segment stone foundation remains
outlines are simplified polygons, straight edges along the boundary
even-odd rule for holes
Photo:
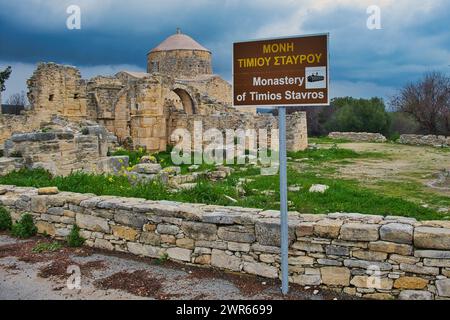
[[[328,135],[329,138],[336,139],[342,139],[354,142],[385,142],[388,140],[382,134],[378,133],[374,133],[346,132],[333,132]]]
[[[430,135],[419,135],[409,134],[405,134],[400,136],[399,143],[403,144],[412,145],[421,145],[437,147],[449,147],[450,145],[450,137]]]
[[[42,130],[20,134],[13,134],[4,144],[4,157],[0,158],[0,173],[4,175],[12,171],[25,167],[31,169],[42,168],[47,170],[54,175],[67,175],[74,171],[81,170],[85,172],[100,173],[106,173],[118,171],[121,166],[127,166],[128,157],[121,157],[122,163],[117,162],[117,157],[107,157],[108,150],[116,145],[117,140],[115,136],[111,135],[105,128],[94,123],[78,123],[78,125],[56,118],[51,122],[42,124]]]
[[[45,190],[0,185],[0,203],[11,211],[14,219],[18,219],[22,212],[31,212],[35,219],[39,232],[64,240],[74,224],[79,226],[88,246],[157,258],[167,255],[169,259],[185,263],[218,268],[230,271],[247,273],[269,278],[280,278],[280,260],[279,251],[280,237],[279,212],[244,208],[145,200],[63,192],[45,195]],[[289,222],[289,235],[290,241],[289,260],[290,282],[307,286],[319,286],[370,299],[450,299],[450,223],[446,221],[418,221],[410,218],[336,213],[325,215],[290,213]]]

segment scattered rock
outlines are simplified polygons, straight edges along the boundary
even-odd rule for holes
[[[39,188],[38,191],[38,195],[55,195],[59,193],[59,191],[57,187],[47,187],[43,188]]]
[[[322,194],[326,192],[329,188],[329,186],[325,185],[315,184],[314,186],[313,184],[309,190],[310,193],[322,193]]]

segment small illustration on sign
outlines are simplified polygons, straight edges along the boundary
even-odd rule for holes
[[[306,69],[305,67],[305,72],[307,80],[305,87],[307,89],[324,89],[327,87],[326,76],[326,67],[307,67]]]

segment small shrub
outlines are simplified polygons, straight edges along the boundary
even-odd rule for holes
[[[16,237],[21,238],[29,238],[37,234],[37,229],[30,214],[24,214],[20,220],[20,221],[13,225],[11,230],[11,234]]]
[[[10,230],[12,226],[12,221],[10,213],[3,207],[0,206],[0,231]]]
[[[55,242],[47,243],[38,243],[32,250],[33,253],[53,252],[60,250],[62,247],[62,246],[59,242],[53,241]]]
[[[84,243],[86,239],[80,236],[79,231],[80,233],[80,228],[76,225],[74,225],[68,237],[67,238],[67,243],[69,247],[81,247]]]
[[[82,136],[83,135],[89,135],[89,128],[85,127],[81,129]]]
[[[167,262],[169,258],[169,257],[167,253],[165,253],[161,255],[155,262],[157,265],[161,265]]]

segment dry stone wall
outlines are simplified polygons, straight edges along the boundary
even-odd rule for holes
[[[24,212],[32,212],[39,231],[63,240],[68,235],[73,225],[78,225],[89,246],[155,258],[167,255],[169,259],[185,263],[207,266],[269,278],[280,278],[280,260],[279,251],[280,237],[279,212],[235,207],[227,207],[125,198],[63,192],[46,196],[44,190],[0,185],[0,203],[10,209],[15,220]],[[366,298],[379,299],[450,299],[450,223],[446,221],[419,221],[409,218],[337,213],[324,215],[289,213],[289,269],[291,282],[307,286],[319,286]]]
[[[333,132],[329,134],[329,138],[336,139],[342,139],[351,141],[356,142],[385,142],[388,140],[382,134],[378,133],[346,132]]]
[[[416,145],[421,145],[437,147],[449,147],[450,145],[450,137],[430,135],[424,135],[404,134],[406,135],[401,135],[399,141],[401,144]]]

